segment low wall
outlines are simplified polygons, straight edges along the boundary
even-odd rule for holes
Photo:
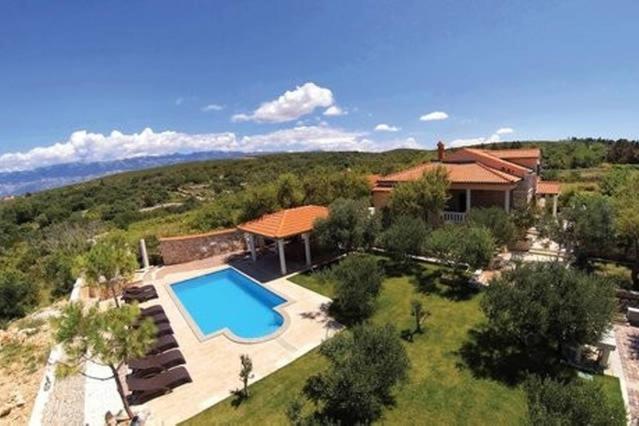
[[[246,245],[242,232],[234,228],[202,234],[164,238],[159,238],[159,249],[165,265],[169,265],[198,260],[217,255],[230,253],[242,250],[246,250]]]

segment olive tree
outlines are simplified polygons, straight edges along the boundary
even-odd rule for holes
[[[400,260],[408,260],[410,255],[421,255],[428,233],[426,224],[420,219],[408,216],[401,216],[393,221],[391,225],[381,236],[381,241],[384,248],[389,252]]]
[[[327,218],[318,219],[314,225],[314,235],[322,246],[326,248],[343,252],[347,252],[370,247],[374,241],[375,235],[379,227],[378,222],[375,217],[370,214],[368,206],[368,201],[364,199],[356,200],[344,199],[340,198],[333,202],[329,207],[329,214]]]
[[[380,291],[383,275],[376,258],[368,255],[352,254],[343,259],[332,271],[332,275],[335,281],[335,299],[333,307],[341,320],[347,322],[359,322],[370,316],[374,309],[376,299]]]
[[[412,216],[432,225],[439,225],[441,222],[441,215],[449,198],[448,190],[450,185],[447,175],[447,170],[443,167],[437,167],[424,173],[419,180],[401,183],[395,186],[390,198],[389,207],[392,216],[396,217],[403,216]]]
[[[140,311],[137,305],[126,305],[104,311],[97,304],[87,308],[81,303],[71,303],[64,308],[60,317],[54,320],[56,341],[62,344],[67,358],[64,364],[59,365],[58,374],[63,375],[81,372],[85,361],[90,360],[106,366],[110,369],[123,405],[129,417],[133,417],[125,392],[121,371],[123,366],[131,359],[143,357],[155,342],[157,329],[152,320],[147,319],[138,323]]]
[[[615,307],[614,289],[608,281],[594,275],[589,275],[578,270],[569,269],[557,262],[546,263],[524,264],[492,281],[486,292],[481,305],[490,326],[496,333],[522,347],[543,352],[548,352],[560,355],[563,348],[586,344],[596,344],[604,333],[610,326]]]
[[[410,366],[408,356],[395,328],[389,325],[381,327],[369,325],[357,325],[352,330],[341,333],[321,346],[320,352],[329,362],[328,369],[310,377],[304,387],[304,395],[316,405],[319,417],[325,420],[321,423],[340,424],[369,424],[380,417],[383,408],[394,400],[392,393],[398,384],[407,378],[407,372]]]

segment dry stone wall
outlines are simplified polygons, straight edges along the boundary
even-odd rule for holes
[[[188,262],[202,259],[216,255],[228,254],[246,249],[246,244],[242,232],[234,228],[202,234],[165,238],[159,239],[161,256],[165,265],[169,265]]]

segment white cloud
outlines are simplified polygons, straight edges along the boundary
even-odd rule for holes
[[[320,107],[327,108],[334,104],[334,98],[330,89],[321,87],[312,82],[308,82],[293,90],[287,91],[276,99],[262,104],[252,114],[236,114],[232,117],[232,121],[238,122],[247,121],[278,123],[295,120],[302,116],[312,113],[315,109]]]
[[[495,143],[502,142],[501,135],[510,134],[514,133],[514,129],[510,128],[500,128],[488,137],[479,137],[463,139],[457,139],[450,142],[450,147],[459,147],[477,145],[489,143]]]
[[[381,123],[376,126],[375,126],[374,130],[380,132],[396,132],[400,130],[398,127],[383,123]]]
[[[501,128],[496,131],[496,134],[501,135],[510,134],[514,133],[514,129],[513,128],[505,127],[503,128]]]
[[[347,115],[347,112],[338,106],[336,105],[332,105],[324,111],[323,115],[328,116],[338,116]]]
[[[225,108],[223,105],[215,104],[209,104],[207,105],[202,107],[201,110],[202,112],[219,111],[223,110]]]
[[[420,121],[435,121],[444,120],[448,118],[449,117],[447,113],[446,112],[438,111],[434,111],[429,113],[425,114],[420,117]]]
[[[190,134],[171,131],[156,132],[148,128],[139,133],[125,134],[115,130],[109,134],[91,133],[84,130],[73,133],[67,141],[22,152],[0,154],[0,172],[25,170],[65,163],[110,161],[138,157],[210,151],[266,152],[323,150],[328,151],[346,150],[363,151],[379,151],[404,147],[419,148],[414,138],[385,141],[375,141],[366,138],[367,133],[334,128],[325,123],[317,125],[303,125],[262,134],[239,137],[232,132],[218,133]]]

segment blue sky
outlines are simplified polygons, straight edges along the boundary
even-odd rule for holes
[[[70,2],[0,2],[0,170],[22,169],[60,162],[118,158],[125,156],[210,149],[259,150],[340,149],[385,149],[400,146],[432,147],[440,139],[456,146],[480,141],[591,136],[639,138],[639,1],[488,2],[359,1],[252,1],[204,2],[152,0],[148,1]],[[423,121],[419,118],[434,112],[446,119]],[[342,115],[324,115],[328,108]]]

